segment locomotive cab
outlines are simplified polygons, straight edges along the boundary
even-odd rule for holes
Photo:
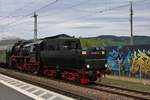
[[[46,38],[43,42],[43,51],[42,49],[40,53],[41,59],[43,64],[49,67],[54,66],[55,66],[59,65],[61,69],[66,68],[78,68],[79,66],[79,53],[78,53],[81,47],[80,45],[80,41],[78,39],[65,37],[57,37],[53,38],[55,37],[51,38],[53,37],[49,38]]]

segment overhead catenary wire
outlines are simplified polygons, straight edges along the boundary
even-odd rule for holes
[[[86,0],[84,1],[79,3],[71,6],[65,8],[70,9],[76,7],[83,4],[87,3],[89,3],[87,2],[91,0]]]
[[[106,12],[111,11],[115,11],[113,10],[120,9],[121,8],[130,6],[130,4],[124,4],[122,5],[121,5],[113,7],[108,8],[94,12],[92,12],[92,13],[81,16],[75,18],[69,19],[71,20],[67,20],[60,22],[56,23],[55,25],[66,23],[71,22],[75,20],[80,20],[84,18],[84,19],[94,15],[97,14]],[[148,1],[146,0],[142,0],[138,1],[134,2],[134,3],[138,3],[144,1]],[[85,2],[85,1],[81,3],[80,4],[86,3]],[[77,7],[79,4],[76,4]],[[68,8],[73,7],[73,6],[72,6],[71,6]],[[74,4],[74,8],[75,6]],[[44,6],[44,8],[45,8],[45,7]]]
[[[2,20],[6,18],[21,17],[23,16],[18,15],[18,16],[14,14],[17,13],[19,11],[23,10],[29,6],[29,5],[33,5],[35,2],[36,1],[31,1],[33,2],[30,2],[21,7],[20,7],[13,11],[8,14],[10,15],[4,16],[0,15],[0,18],[3,18],[0,20]]]
[[[108,8],[94,12],[92,12],[92,13],[81,16],[74,18],[73,18],[70,20],[63,21],[58,23],[56,23],[56,25],[64,23],[72,22],[73,20],[77,20],[84,19],[88,17],[92,16],[96,14],[105,13],[103,12],[113,11],[117,9],[119,9],[125,7],[129,7],[130,6],[129,2],[128,4],[125,4],[113,7],[109,8]],[[137,1],[133,2],[134,4],[146,1],[148,0],[139,0],[141,1]]]
[[[124,6],[129,6],[131,4],[126,4],[128,5],[121,5],[117,7],[118,6],[110,7],[106,10],[108,10],[111,9],[109,10],[113,9],[114,11],[114,8],[119,9],[117,8],[122,8]],[[140,0],[138,1],[132,1],[134,4],[147,1],[149,0]],[[86,12],[84,13],[90,12],[88,10],[78,9],[74,9],[81,12]],[[98,10],[97,8],[96,10]],[[96,12],[95,11],[95,13],[96,13]]]
[[[54,1],[49,3],[44,6],[37,9],[25,15],[18,19],[4,25],[1,25],[0,27],[4,27],[3,28],[10,25],[18,22],[18,20],[23,20],[23,19],[32,15],[36,12],[37,12],[45,8],[58,2],[60,0],[56,0]]]
[[[51,3],[48,3],[47,5],[44,6],[44,7],[42,7],[26,15],[23,16],[6,16],[7,18],[16,17],[17,18],[17,17],[21,17],[20,19],[11,22],[1,26],[1,27],[7,27],[8,26],[20,22],[18,20],[22,20],[27,17],[33,14],[34,12],[38,12],[41,11],[42,9],[44,9],[50,6],[51,5],[55,4],[56,2],[58,2],[59,0],[57,0]],[[78,6],[87,3],[89,0],[86,0],[79,3],[77,4],[74,4],[75,5],[69,6],[69,7],[63,7],[67,9],[70,9]],[[0,16],[0,17],[4,17],[4,16]],[[24,17],[22,18],[22,17]]]
[[[89,3],[87,2],[91,0],[86,0],[84,1],[83,1],[73,5],[66,7],[68,6],[65,7],[60,8],[63,9],[70,10],[83,4],[87,3]],[[62,13],[64,12],[59,12],[59,14]],[[45,16],[40,16],[43,17]]]
[[[28,14],[23,16],[6,16],[6,17],[28,17],[29,15],[32,15],[34,12],[38,12],[43,9],[46,8],[49,6],[54,4],[60,0],[55,0],[54,2],[50,2],[50,3],[48,3],[48,4],[38,9],[31,12],[31,13]],[[129,4],[126,4],[126,5],[115,6],[116,7],[108,8],[108,9],[100,10],[100,11],[94,12],[92,14],[88,14],[84,16],[83,17],[86,17],[87,16],[87,17],[90,16],[95,13],[96,14],[96,13],[102,13],[107,11],[111,11],[112,10],[118,9],[123,7],[126,7],[129,6]],[[65,7],[69,9],[69,8],[72,8],[82,4],[83,4],[87,2],[90,0],[84,1],[79,3],[71,6],[69,7]],[[17,22],[18,20],[10,22],[10,23],[6,24],[6,26],[14,23]],[[141,3],[142,1],[147,1],[147,0],[140,0]],[[136,3],[140,1],[136,1],[132,3]],[[84,12],[83,10],[79,10]],[[88,11],[85,11],[85,12],[88,12]],[[3,16],[0,16],[0,17],[3,17]],[[77,19],[79,19],[78,17]],[[22,8],[21,8],[22,9]],[[82,17],[82,16],[81,16]],[[21,19],[20,19],[21,20]],[[5,26],[5,25],[4,25]]]
[[[122,5],[114,7],[101,10],[100,10],[96,12],[92,12],[92,13],[81,16],[75,18],[69,19],[71,20],[67,20],[60,22],[56,23],[56,25],[66,23],[71,22],[75,20],[79,20],[84,18],[84,19],[88,17],[92,16],[96,14],[102,13],[110,11],[121,8],[129,6],[129,4],[124,4],[126,5]]]
[[[78,17],[72,19],[68,21],[69,20],[65,21],[64,21],[56,23],[57,24],[67,23],[72,21],[75,20],[81,19],[87,17],[85,18],[92,16],[93,16],[93,14],[106,12],[107,11],[112,11],[110,10],[118,9],[124,7],[129,6],[129,4],[124,4],[126,5],[122,5],[110,8],[102,10],[88,14]],[[31,13],[26,16],[23,17],[26,17],[30,15],[34,13],[33,12]],[[14,22],[7,24],[8,27],[10,24],[14,24]],[[71,7],[73,7],[72,5]],[[82,1],[82,3],[83,3],[83,2]],[[38,9],[38,11],[39,11],[39,10]]]
[[[98,13],[102,13],[110,11],[124,7],[130,6],[128,5],[130,4],[126,4],[124,5],[117,6],[110,8],[106,8],[108,9],[101,10],[94,12],[93,12],[89,14],[84,15],[79,17],[73,18],[72,19],[68,21],[68,20],[56,23],[56,25],[59,24],[70,22],[74,20],[80,20],[80,19],[89,17],[94,15]],[[11,22],[4,25],[2,26],[4,27],[17,23],[21,20],[22,20],[27,17],[32,15],[34,12],[38,12],[43,9],[49,7],[49,6],[54,4],[60,0],[56,0],[56,1],[48,3],[48,4],[30,13],[26,15],[25,15],[21,18]],[[70,8],[72,8],[78,6],[78,5],[86,3],[88,1],[85,1],[81,2],[77,4],[70,6]],[[139,2],[144,1],[148,1],[146,0],[142,0]],[[133,2],[136,3],[140,1],[135,1],[137,2]]]
[[[18,20],[23,20],[25,18],[33,14],[34,12],[37,12],[45,8],[49,7],[51,5],[55,4],[56,2],[58,2],[59,0],[55,0],[54,2],[50,2],[50,3],[48,3],[48,4],[34,11],[33,11],[30,13],[23,16],[20,16],[20,18],[14,21],[11,22],[4,25],[1,25],[1,27],[6,27],[12,24],[14,24],[18,22]],[[90,0],[84,1],[74,5],[72,5],[72,6],[66,7],[68,9],[72,8],[80,5],[83,4],[89,1]],[[115,9],[115,8],[109,8],[109,9],[106,9],[102,11],[99,11],[99,12],[94,12],[94,13],[101,13],[105,11],[108,11],[112,9]],[[74,19],[80,19],[80,18],[85,17],[87,16],[88,17],[88,16],[91,16],[91,14],[88,14],[89,15],[82,16]],[[120,8],[121,6],[116,7],[116,8]],[[12,17],[17,17],[17,16],[12,16]],[[123,7],[124,5],[122,5]],[[61,24],[62,22],[60,22]],[[9,16],[6,16],[9,17]],[[19,16],[18,17],[19,17]],[[70,21],[69,21],[70,22]]]

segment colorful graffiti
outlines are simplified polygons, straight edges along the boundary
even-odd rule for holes
[[[143,50],[142,52],[140,51],[137,52],[139,53],[135,52],[134,53],[132,62],[132,66],[131,69],[132,73],[137,73],[135,72],[141,71],[142,73],[146,73],[144,74],[150,73],[150,52],[148,51]]]
[[[107,60],[108,61],[108,65],[110,66],[112,71],[115,72],[119,71],[120,70],[122,72],[127,72],[136,73],[140,71],[145,74],[150,73],[150,50],[147,51],[143,49],[144,50],[131,50],[127,47],[119,46],[121,47],[117,47],[117,49],[115,49],[110,52],[109,52]]]

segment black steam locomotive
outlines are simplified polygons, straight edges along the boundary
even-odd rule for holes
[[[43,75],[48,77],[59,78],[66,80],[76,81],[81,83],[82,84],[86,84],[92,81],[93,82],[97,80],[102,75],[106,73],[106,53],[104,49],[96,48],[82,49],[81,47],[80,40],[76,38],[68,36],[68,35],[61,34],[56,36],[44,38],[45,39],[40,39],[33,42],[31,41],[20,41],[14,44],[12,48],[6,51],[6,55],[7,61],[6,59],[5,63],[8,63],[11,68],[16,68],[22,71],[25,71],[31,73]],[[0,55],[2,54],[0,51]]]

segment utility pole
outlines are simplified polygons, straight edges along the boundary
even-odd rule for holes
[[[130,3],[130,22],[131,34],[130,41],[130,45],[134,45],[133,36],[133,14],[132,1]]]
[[[37,39],[37,18],[38,14],[37,16],[36,11],[33,16],[34,18],[34,43]]]

